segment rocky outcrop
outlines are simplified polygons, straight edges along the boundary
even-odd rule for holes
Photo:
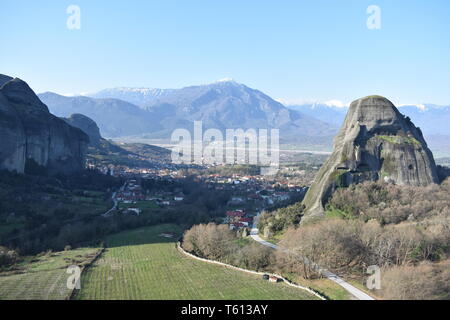
[[[86,150],[89,139],[87,135],[80,130],[71,126],[64,121],[51,114],[46,105],[42,103],[29,86],[23,80],[15,79],[0,74],[0,137],[2,144],[0,151],[0,169],[14,170],[23,173],[28,162],[32,162],[47,169],[50,174],[75,172],[84,168]]]
[[[68,118],[61,118],[65,121],[72,126],[78,128],[88,135],[90,141],[89,145],[94,147],[98,147],[102,139],[99,128],[95,121],[88,117],[84,115],[80,114],[73,114]]]
[[[324,205],[336,188],[367,181],[376,181],[380,180],[401,185],[423,186],[438,182],[437,172],[434,158],[423,137],[421,130],[415,126],[408,117],[403,116],[389,100],[380,96],[370,96],[354,101],[351,105],[343,125],[335,139],[333,153],[319,171],[314,183],[308,191],[303,202],[306,208],[304,220],[322,216],[324,211]]]

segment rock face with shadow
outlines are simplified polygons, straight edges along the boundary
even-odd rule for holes
[[[0,168],[21,173],[25,172],[27,167],[31,162],[34,166],[42,167],[50,174],[64,173],[66,174],[75,172],[84,168],[86,151],[89,140],[88,136],[80,130],[71,126],[64,121],[51,114],[46,105],[42,103],[30,87],[22,80],[0,75],[0,139],[2,146],[0,150]]]
[[[433,156],[424,139],[421,130],[413,124],[409,118],[402,115],[394,105],[386,98],[379,96],[369,96],[352,102],[342,127],[334,141],[334,150],[331,156],[321,168],[313,184],[302,201],[306,208],[303,220],[307,221],[314,218],[321,218],[324,214],[324,205],[337,188],[368,181],[376,181],[380,180],[401,185],[423,186],[438,182],[437,170]]]
[[[98,147],[102,139],[99,128],[94,120],[84,115],[80,114],[73,114],[68,118],[60,118],[62,119],[73,127],[78,128],[88,135],[90,141],[89,146]]]

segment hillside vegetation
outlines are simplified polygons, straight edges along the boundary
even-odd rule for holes
[[[322,266],[348,277],[364,282],[367,266],[376,265],[381,268],[382,284],[375,294],[388,299],[449,299],[450,288],[449,257],[450,249],[449,180],[440,185],[433,185],[426,187],[398,186],[384,183],[366,183],[336,190],[327,206],[326,219],[299,226],[291,225],[283,235],[280,246],[289,250],[290,255],[278,255],[277,264],[288,272],[299,274],[307,278],[316,276],[315,272],[300,262],[299,256],[306,257]],[[268,215],[267,221],[287,220],[277,212]]]

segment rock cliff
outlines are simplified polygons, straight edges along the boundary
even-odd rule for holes
[[[80,130],[71,126],[64,121],[51,114],[46,105],[42,103],[30,87],[23,80],[15,79],[0,74],[0,137],[2,144],[0,151],[0,169],[15,170],[23,174],[28,163],[33,162],[38,165],[46,168],[48,173],[52,174],[61,173],[70,173],[78,171],[84,167],[86,150],[89,139],[87,135]]]
[[[89,136],[90,143],[88,144],[91,146],[98,147],[102,139],[99,128],[95,121],[88,117],[84,115],[80,114],[73,114],[68,118],[61,118],[65,121],[72,126],[81,130]]]
[[[421,130],[414,125],[408,117],[403,116],[389,100],[380,96],[370,96],[354,101],[351,105],[341,129],[335,138],[333,153],[319,171],[314,183],[308,191],[303,202],[306,208],[304,220],[322,216],[324,211],[324,205],[336,188],[367,181],[376,181],[380,180],[401,185],[423,186],[438,182],[437,172],[434,158],[423,137]]]

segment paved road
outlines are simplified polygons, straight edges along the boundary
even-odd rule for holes
[[[304,257],[300,257],[298,258],[303,259],[304,263],[311,266],[321,274],[325,277],[341,286],[348,292],[359,300],[376,300],[370,296],[347,282],[338,276],[327,270],[322,268],[315,263]],[[254,240],[266,246],[270,247],[274,249],[283,251],[287,252],[288,250],[280,247],[272,243],[266,241],[262,239],[259,235],[259,231],[257,226],[259,215],[254,219],[254,223],[250,235]]]
[[[104,217],[108,217],[112,211],[116,210],[118,205],[118,202],[116,198],[117,192],[113,192],[111,199],[113,200],[113,207],[103,214],[101,215]],[[123,191],[127,183],[127,181],[124,183],[125,184],[121,186],[120,191]]]
[[[114,205],[113,203],[113,207],[103,214],[101,215],[104,217],[108,217],[112,211],[116,210],[118,202],[117,201],[116,197],[116,193],[115,191],[112,195],[111,200],[112,198]]]

